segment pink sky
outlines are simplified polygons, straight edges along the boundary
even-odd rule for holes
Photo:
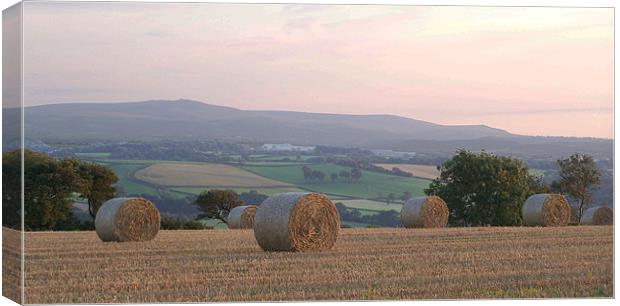
[[[444,124],[484,124],[520,134],[541,135],[613,137],[613,10],[598,8],[538,8],[371,6],[267,5],[152,3],[49,3],[26,2],[24,12],[24,59],[25,105],[34,105],[64,102],[109,102],[184,98],[245,109],[266,109],[358,114],[392,114]]]

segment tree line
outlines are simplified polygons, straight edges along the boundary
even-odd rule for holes
[[[560,178],[550,184],[545,183],[541,178],[530,174],[523,162],[517,159],[482,152],[478,154],[463,150],[459,150],[454,156],[440,167],[440,176],[434,180],[424,192],[428,195],[436,195],[445,200],[450,210],[449,224],[457,226],[479,226],[483,225],[504,226],[522,225],[521,207],[528,197],[534,194],[554,192],[566,195],[576,206],[575,222],[580,222],[583,212],[591,203],[593,189],[600,183],[600,172],[591,156],[580,154],[575,154],[565,159],[558,160]]]
[[[341,180],[351,183],[355,183],[359,182],[362,177],[362,171],[358,168],[352,168],[350,171],[342,170],[338,172],[334,172],[330,173],[329,178],[331,182],[335,182]],[[303,173],[304,180],[307,182],[323,182],[327,176],[325,172],[318,170],[313,170],[308,166],[302,166],[301,169]]]

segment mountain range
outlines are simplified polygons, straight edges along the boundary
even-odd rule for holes
[[[253,111],[213,105],[191,100],[151,100],[139,102],[109,103],[68,103],[26,107],[24,111],[26,138],[30,140],[99,142],[104,141],[200,140],[217,139],[232,141],[249,141],[271,143],[288,143],[300,145],[322,145],[423,152],[428,151],[452,152],[459,147],[478,151],[482,149],[505,153],[554,155],[573,154],[576,150],[602,157],[612,157],[613,141],[608,139],[561,137],[540,137],[516,135],[503,130],[482,125],[442,125],[394,115],[358,115],[315,113],[284,111]],[[18,116],[18,109],[3,109],[3,121],[10,122]]]

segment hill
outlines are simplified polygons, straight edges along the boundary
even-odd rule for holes
[[[118,141],[185,140],[216,139],[230,141],[243,141],[271,143],[290,143],[300,145],[322,145],[348,147],[374,148],[421,152],[452,152],[459,148],[494,151],[505,153],[563,156],[577,151],[592,154],[600,158],[611,158],[613,141],[608,139],[553,137],[538,137],[515,135],[503,130],[481,125],[441,125],[414,119],[391,115],[357,115],[275,111],[252,111],[214,105],[188,100],[167,101],[163,100],[120,103],[69,103],[27,107],[25,111],[25,131],[28,141],[76,141],[95,142]],[[17,115],[16,109],[3,109],[3,118],[6,122]]]
[[[379,139],[390,140],[411,139],[448,140],[495,136],[506,136],[511,134],[501,130],[478,125],[466,126],[447,126],[391,115],[351,115],[274,111],[251,111],[213,105],[188,100],[166,101],[153,101],[118,103],[72,103],[26,107],[26,131],[29,136],[37,139],[130,140],[165,139],[173,138],[202,139],[206,138],[243,139],[282,143],[363,146],[374,142]]]

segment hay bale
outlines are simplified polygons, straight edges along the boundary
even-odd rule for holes
[[[147,241],[153,239],[157,234],[160,228],[160,215],[158,210],[154,204],[143,198],[114,198],[104,203],[99,209],[96,215],[95,222],[95,226],[97,234],[102,241],[116,241],[120,242],[131,241]]]
[[[449,216],[449,211],[445,202],[439,196],[430,196],[426,197],[418,197],[407,200],[404,204],[401,210],[401,221],[404,227],[409,228],[437,228],[446,227]]]
[[[325,195],[318,193],[282,193],[267,198],[257,209],[254,222],[254,232],[256,240],[264,251],[290,251],[297,252],[323,250],[329,249],[335,244],[340,226],[340,220],[338,212],[334,204]]]
[[[597,207],[593,207],[586,210],[583,215],[581,220],[581,224],[588,225],[613,225],[613,209],[609,207],[605,206],[599,206]]]
[[[522,210],[522,215],[525,225],[534,226],[565,226],[569,224],[571,215],[571,208],[568,202],[563,195],[557,194],[536,194],[529,197],[523,205]]]
[[[243,206],[238,206],[234,208],[230,211],[227,219],[228,223],[228,227],[231,229],[251,229],[253,228],[255,213],[256,215],[257,205],[245,205]]]

